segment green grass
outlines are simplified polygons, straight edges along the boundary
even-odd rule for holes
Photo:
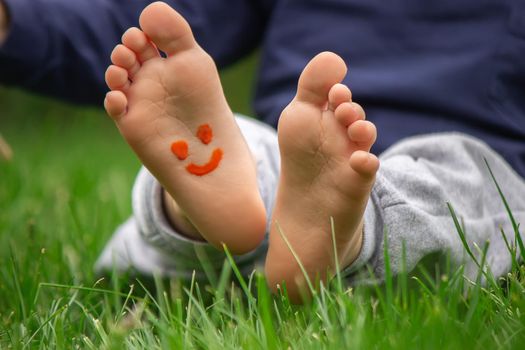
[[[14,157],[11,162],[0,162],[0,348],[87,349],[309,349],[384,348],[463,349],[522,348],[525,340],[525,275],[512,241],[508,246],[514,257],[514,269],[504,281],[495,281],[487,274],[489,282],[485,285],[465,280],[461,272],[440,264],[439,269],[419,267],[415,274],[404,273],[394,279],[388,271],[385,285],[347,289],[337,277],[332,284],[320,290],[308,306],[292,306],[284,296],[271,297],[262,275],[255,274],[234,284],[238,271],[227,261],[213,285],[202,283],[157,283],[156,292],[135,293],[141,286],[138,280],[119,280],[114,285],[98,282],[92,270],[93,264],[113,229],[130,214],[130,189],[139,164],[120,137],[111,122],[99,110],[71,107],[11,90],[0,90],[0,131],[13,147]],[[250,80],[237,83],[236,73],[226,72],[227,91],[235,110],[250,113],[247,102]],[[252,74],[252,64],[239,67],[243,76]],[[459,235],[462,227],[457,219]]]

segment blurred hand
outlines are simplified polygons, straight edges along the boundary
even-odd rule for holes
[[[7,13],[7,10],[2,0],[0,0],[0,45],[2,44],[7,36],[8,28],[9,21]]]

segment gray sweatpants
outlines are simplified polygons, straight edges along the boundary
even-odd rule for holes
[[[507,272],[511,265],[511,258],[501,234],[502,228],[510,242],[514,242],[514,233],[509,218],[484,161],[486,159],[503,191],[517,222],[525,222],[525,182],[502,158],[482,142],[472,137],[457,133],[441,133],[409,138],[399,142],[380,155],[381,164],[365,214],[363,245],[357,260],[343,271],[350,281],[357,282],[363,278],[362,271],[372,271],[379,280],[384,274],[384,254],[385,234],[392,272],[397,273],[404,268],[410,270],[426,255],[437,252],[449,253],[454,263],[466,263],[466,271],[475,272],[475,264],[466,255],[446,203],[453,206],[464,228],[467,240],[473,251],[478,251],[488,239],[490,243],[486,259],[493,274],[499,276]],[[205,258],[211,266],[220,267],[226,255],[206,243],[194,241],[175,231],[168,222],[162,208],[161,186],[144,167],[139,173],[133,189],[133,216],[118,228],[100,256],[95,267],[98,272],[133,270],[143,274],[158,274],[162,276],[187,278],[195,271],[198,277],[203,274],[202,262]],[[269,225],[278,182],[280,160],[276,133],[270,126],[238,116],[237,121],[256,161],[259,189],[267,210]],[[236,257],[238,267],[247,274],[263,261],[267,248],[267,238],[260,247],[251,253]]]

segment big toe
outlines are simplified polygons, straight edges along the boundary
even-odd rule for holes
[[[347,68],[343,59],[334,53],[330,52],[322,52],[314,57],[305,67],[299,79],[297,94],[296,99],[300,101],[311,103],[319,106],[323,106],[327,103],[329,91],[334,85],[341,82],[347,73]]]
[[[189,49],[196,45],[190,26],[182,16],[167,4],[162,2],[155,2],[146,7],[141,14],[139,20],[141,28],[148,37],[154,42],[157,47],[168,55],[171,55],[183,50]]]

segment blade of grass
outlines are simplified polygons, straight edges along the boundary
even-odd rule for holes
[[[109,295],[114,295],[125,298],[128,298],[129,293],[117,292],[118,291],[109,290],[98,288],[85,287],[59,284],[56,283],[40,282],[38,291],[42,288],[46,288],[47,287],[51,288],[64,289],[68,289],[88,292],[92,292]],[[141,301],[145,301],[145,299],[137,296],[130,295],[129,298],[134,300]],[[38,293],[37,293],[35,297],[35,303],[38,298]],[[140,282],[142,288],[146,287]]]
[[[226,290],[228,283],[230,280],[232,269],[228,260],[224,260],[221,272],[219,278],[217,286],[215,290],[215,297],[216,299],[220,299],[224,298]]]
[[[189,297],[188,303],[187,306],[187,310],[185,324],[184,344],[189,344],[189,338],[191,337],[190,332],[190,324],[192,316],[192,308],[194,299],[193,297],[193,293],[195,281],[195,271],[193,271],[189,290],[187,293]]]
[[[276,223],[277,229],[281,237],[284,241],[295,260],[298,264],[305,278],[305,280],[313,298],[316,299],[317,297],[317,293],[305,268],[291,244],[282,230],[281,226],[277,221]]]
[[[216,287],[218,283],[217,271],[214,269],[206,252],[202,246],[194,245],[194,249],[197,257],[208,280],[213,287]]]
[[[520,249],[520,254],[523,262],[525,260],[525,247],[521,235],[519,231],[519,225],[516,221],[513,215],[509,205],[498,183],[486,158],[484,158],[485,163],[487,167],[491,177],[495,185],[506,210],[512,225],[515,235],[517,241]]]
[[[68,308],[68,304],[64,305],[54,312],[42,323],[39,326],[33,333],[29,339],[28,339],[22,347],[27,348],[31,343],[38,333],[48,324],[56,317]]]
[[[278,349],[277,341],[277,337],[273,323],[271,315],[271,298],[266,282],[262,274],[257,274],[258,307],[258,312],[264,331],[264,335],[267,349]]]
[[[456,213],[451,204],[451,203],[447,202],[446,204],[447,204],[449,211],[451,215],[458,234],[463,245],[467,253],[471,258],[474,263],[480,268],[480,265],[478,261],[472,251],[466,239],[466,237],[463,229],[459,223]]]
[[[469,305],[469,309],[465,318],[465,323],[468,327],[472,321],[474,314],[477,310],[477,307],[480,301],[481,289],[481,279],[485,274],[484,270],[485,266],[486,258],[489,245],[488,240],[483,247],[481,258],[481,262],[476,278],[476,282],[474,285],[474,294],[471,298],[471,302]]]
[[[338,256],[338,252],[336,243],[335,232],[335,224],[334,219],[331,215],[330,219],[331,229],[331,235],[333,247],[334,259],[334,263],[336,272],[337,290],[340,293],[344,292],[343,291],[343,286],[341,272],[339,260]]]
[[[224,243],[223,248],[227,258],[234,273],[237,278],[242,290],[245,294],[248,299],[252,299],[254,298],[244,278],[227,247]]]
[[[512,270],[515,271],[518,267],[519,266],[518,262],[516,258],[516,250],[515,246],[511,246],[509,242],[503,229],[503,228],[500,227],[500,232],[505,243],[506,247],[509,252],[509,253],[511,256],[512,266]]]
[[[11,264],[10,264],[13,282],[16,290],[17,296],[19,301],[19,305],[22,318],[25,319],[27,318],[27,314],[25,302],[20,284],[19,275],[19,274],[15,261],[15,259],[12,248],[11,246],[10,253],[10,260]]]

